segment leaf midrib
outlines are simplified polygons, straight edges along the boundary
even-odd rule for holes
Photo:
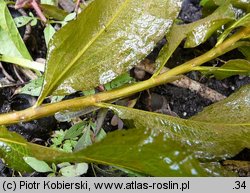
[[[117,17],[126,6],[131,0],[125,0],[125,1],[120,7],[116,13],[114,15],[108,22],[105,26],[105,27],[100,30],[86,45],[77,55],[69,64],[61,74],[60,72],[60,74],[56,80],[54,80],[50,87],[47,90],[47,92],[45,92],[45,96],[47,96],[47,95],[56,85],[64,76],[68,71],[75,63],[83,54],[105,31],[106,29],[107,28],[114,22]]]

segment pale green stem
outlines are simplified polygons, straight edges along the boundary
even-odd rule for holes
[[[213,59],[237,47],[236,42],[241,39],[244,38],[250,34],[250,28],[244,28],[244,29],[235,34],[223,42],[223,43],[204,54],[170,70],[150,79],[130,85],[126,87],[120,88],[105,92],[103,92],[93,95],[67,100],[51,104],[47,104],[36,107],[32,107],[25,110],[14,112],[4,114],[0,115],[0,125],[9,124],[20,122],[28,121],[39,118],[48,116],[60,111],[68,110],[75,111],[85,107],[92,106],[99,102],[111,101],[112,100],[122,98],[147,89],[166,83],[170,82],[177,79],[180,74],[186,73],[193,70],[193,68]]]
[[[211,72],[215,71],[228,72],[243,73],[247,73],[250,71],[246,69],[232,69],[228,68],[214,67],[203,66],[201,67],[194,67],[193,70],[200,71],[204,71]]]
[[[18,65],[22,67],[32,69],[38,71],[44,72],[45,66],[44,64],[33,61],[27,59],[21,58],[10,56],[4,55],[0,55],[0,61],[11,63]]]

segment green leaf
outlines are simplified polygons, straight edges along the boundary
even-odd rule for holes
[[[233,9],[232,5],[228,3],[224,3],[211,15],[201,20],[196,23],[196,26],[193,22],[193,27],[192,24],[187,24],[186,27],[182,28],[183,31],[184,29],[184,34],[186,34],[186,39],[184,47],[187,48],[192,48],[197,46],[206,41],[217,29],[221,28],[221,26],[227,23],[236,19],[236,16]]]
[[[68,162],[63,162],[56,165],[60,168],[66,167],[72,165]]]
[[[32,25],[30,26],[36,26],[37,24],[37,19],[34,17],[30,24]]]
[[[51,140],[53,144],[54,147],[55,145],[55,147],[63,144],[64,137],[65,135],[65,131],[61,130],[59,130],[55,131],[55,132],[52,136],[53,138]]]
[[[32,171],[31,167],[24,162],[23,157],[29,156],[30,155],[30,151],[28,147],[27,146],[26,140],[18,134],[14,133],[15,132],[10,132],[5,128],[0,126],[0,156],[6,164],[9,167],[15,170],[31,172]]]
[[[62,156],[67,156],[68,154],[58,150],[52,148],[48,148],[43,146],[27,142],[22,136],[14,132],[12,132],[8,131],[5,127],[0,127],[0,157],[3,159],[7,166],[15,170],[22,172],[31,172],[34,170],[22,159],[25,157],[34,157],[42,161],[45,156],[48,159],[44,161],[50,161],[52,157],[57,158],[64,157]]]
[[[91,107],[84,108],[83,110],[77,111],[65,111],[59,112],[55,114],[55,118],[60,122],[70,121],[72,119],[76,117],[78,117],[92,112],[96,110],[98,110],[98,108],[96,107],[89,106]]]
[[[225,0],[201,0],[200,3],[204,8],[213,10],[216,6],[219,6],[225,3]],[[247,11],[250,11],[250,4],[249,0],[226,0],[226,1],[231,3],[232,4],[237,8],[243,9]]]
[[[63,21],[64,19],[68,14],[67,12],[63,10],[58,8],[57,6],[46,4],[40,4],[41,9],[42,9],[44,14],[48,17],[51,17],[57,20]]]
[[[74,177],[79,176],[86,173],[88,169],[88,164],[84,163],[79,163],[65,167],[61,169],[60,168],[60,172],[63,176],[68,177]]]
[[[206,74],[214,74],[217,79],[221,80],[229,77],[235,75],[249,75],[250,77],[250,61],[245,60],[241,59],[237,59],[233,60],[230,60],[220,67],[200,67],[194,68],[194,70],[205,71]]]
[[[63,144],[63,146],[62,150],[66,152],[72,152],[77,143],[77,141],[73,140],[65,140]]]
[[[244,46],[237,49],[246,57],[246,59],[250,61],[250,46]]]
[[[34,157],[37,159],[52,163],[69,162],[83,162],[105,164],[123,168],[137,172],[155,176],[204,176],[208,174],[203,170],[209,171],[209,175],[216,175],[223,176],[232,175],[225,172],[217,161],[223,160],[234,156],[245,148],[250,148],[250,85],[246,85],[240,90],[224,100],[208,107],[201,113],[189,120],[180,119],[180,118],[123,107],[107,104],[102,104],[98,106],[107,106],[113,110],[122,118],[130,122],[136,129],[121,130],[109,133],[103,140],[90,146],[83,150],[72,153],[68,153],[30,143],[25,140],[19,135],[8,131],[4,128],[0,128],[0,155],[11,168],[22,171],[30,171],[31,168],[23,161],[23,157]],[[59,137],[64,135],[59,133]]]
[[[119,75],[129,70],[153,50],[155,45],[164,35],[170,28],[174,20],[178,15],[181,5],[181,0],[174,1],[166,0],[140,0],[136,1],[130,0],[95,0],[88,5],[76,20],[70,22],[55,34],[48,50],[47,60],[48,59],[43,90],[38,102],[40,104],[45,97],[53,93],[53,95],[62,95],[81,90],[92,89],[100,84],[104,84],[112,80]]]
[[[49,24],[45,27],[44,31],[44,35],[47,48],[48,47],[49,42],[52,38],[56,31],[55,30],[53,26]]]
[[[14,20],[16,24],[16,25],[18,28],[24,26],[30,22],[33,18],[28,16],[22,16],[14,18]]]
[[[217,46],[223,42],[225,38],[229,35],[232,30],[238,27],[243,26],[250,26],[250,13],[248,13],[248,14],[241,18],[235,22],[228,28],[222,33],[218,39],[218,41],[216,45]]]
[[[167,136],[160,132],[150,129],[146,130],[142,128],[138,128],[136,129],[122,130],[109,133],[105,139],[81,151],[76,153],[76,157],[91,154],[91,157],[95,160],[100,160],[97,162],[105,164],[110,163],[116,166],[121,167],[138,172],[158,176],[194,176],[205,175],[204,170],[200,166],[196,159],[184,148],[170,139],[167,139]]]
[[[107,135],[105,131],[103,130],[105,129],[100,129],[100,130],[95,138],[95,141],[98,142],[105,138],[106,134]]]
[[[5,1],[4,0],[0,0],[0,49],[0,54],[2,54],[15,57],[19,57],[31,60],[32,59],[20,35],[17,29],[14,21],[8,9]]]
[[[46,4],[47,5],[51,5],[58,6],[58,0],[41,0],[40,3],[41,3],[40,6]]]
[[[182,25],[178,25],[174,24],[172,28],[169,32],[166,37],[168,42],[162,49],[159,54],[159,56],[156,61],[156,64],[158,69],[156,74],[158,74],[171,56],[176,49],[185,38],[186,38],[184,47],[189,48],[195,47],[206,41],[215,31],[223,25],[235,19],[235,16],[232,5],[227,3],[221,6],[217,9],[210,15],[203,19],[197,21],[193,23]]]
[[[39,96],[42,88],[43,81],[43,77],[41,76],[34,80],[32,80],[27,84],[23,87],[21,89],[21,93],[26,94],[28,94],[34,96]]]
[[[201,6],[203,6],[209,3],[211,0],[201,0],[200,3]]]
[[[138,172],[156,176],[202,176],[206,174],[195,158],[184,149],[173,141],[168,139],[166,144],[166,137],[161,134],[158,134],[153,131],[141,129],[131,129],[127,131],[116,131],[111,133],[103,140],[81,151],[74,153],[68,153],[45,147],[27,142],[19,135],[2,128],[0,134],[0,138],[1,146],[0,150],[1,156],[10,167],[19,171],[30,171],[30,166],[23,161],[23,157],[34,157],[37,159],[52,163],[69,162],[84,162],[106,164],[121,167]],[[18,136],[19,140],[14,138],[10,141],[9,136],[13,137],[13,134]],[[16,147],[16,153],[12,152],[14,147]]]
[[[115,88],[117,88],[124,85],[125,84],[127,84],[135,81],[130,75],[129,73],[124,73],[126,74],[123,74],[119,76],[110,82],[104,85],[105,89],[107,90],[111,90]]]
[[[90,126],[89,126],[87,127],[86,127],[83,133],[83,134],[78,141],[74,149],[74,151],[78,151],[83,149],[92,144],[91,135],[92,131],[91,133]]]
[[[67,130],[65,135],[64,138],[65,139],[72,139],[79,136],[79,135],[83,133],[83,130],[86,125],[87,124],[83,121],[74,125],[68,130]]]
[[[208,123],[212,122],[221,126],[218,130],[221,131],[225,130],[225,134],[230,136],[234,134],[235,141],[236,140],[242,140],[238,145],[245,143],[245,146],[249,148],[250,142],[248,139],[250,136],[249,134],[250,130],[250,92],[250,84],[244,86],[239,90],[222,101],[216,103],[205,108],[205,110],[195,116],[191,118],[191,120],[204,122]],[[223,139],[228,142],[231,140],[233,141],[234,139],[228,137]],[[232,131],[231,129],[236,129]],[[234,145],[238,144],[231,144]],[[225,146],[228,148],[230,147]]]
[[[68,22],[76,18],[77,15],[76,12],[75,12],[68,14],[64,19],[65,22]]]
[[[57,171],[57,167],[56,164],[52,163],[51,166],[53,172],[56,172]]]
[[[50,173],[46,176],[49,177],[56,177],[56,175],[53,171],[53,173]]]
[[[111,109],[119,115],[122,119],[129,120],[137,128],[151,128],[162,132],[171,139],[183,145],[188,148],[198,157],[203,160],[219,160],[229,158],[234,156],[245,148],[250,148],[250,92],[250,85],[246,85],[241,90],[222,101],[206,108],[203,112],[189,120],[187,120],[175,117],[133,109],[129,108],[106,104]]]
[[[36,171],[39,172],[44,173],[53,171],[49,165],[45,162],[37,159],[33,157],[23,157],[24,161],[31,167]]]

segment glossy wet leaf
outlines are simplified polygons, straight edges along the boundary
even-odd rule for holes
[[[73,153],[68,153],[54,149],[30,143],[26,141],[19,135],[1,128],[0,137],[1,146],[0,150],[1,156],[10,167],[18,171],[31,171],[31,168],[23,161],[23,157],[34,157],[37,159],[52,163],[69,162],[84,162],[111,165],[155,176],[202,176],[206,175],[204,169],[191,153],[174,141],[167,139],[165,134],[150,130],[146,130],[142,128],[138,129],[131,129],[112,132],[105,137],[101,142],[96,143],[81,151]],[[219,172],[219,167],[216,168]]]
[[[224,31],[218,39],[218,41],[216,45],[217,46],[224,41],[225,38],[229,35],[232,30],[236,28],[242,26],[246,26],[244,27],[250,26],[250,13],[247,14],[235,22],[229,27]]]
[[[226,3],[222,5],[214,12],[214,16],[213,14],[205,18],[204,17],[203,23],[199,23],[202,25],[195,25],[193,26],[193,30],[190,31],[192,24],[188,24],[186,25],[187,27],[181,30],[187,30],[188,33],[183,33],[186,34],[186,38],[184,46],[186,48],[192,48],[197,46],[204,42],[218,29],[225,24],[236,19],[236,16],[233,10],[233,8],[231,4]]]
[[[204,74],[213,74],[217,79],[221,80],[229,77],[235,75],[246,75],[250,76],[250,61],[241,59],[234,59],[236,60],[231,60],[227,62],[220,67],[198,67],[194,69],[201,71],[206,73]]]
[[[210,15],[205,18],[189,24],[180,25],[174,24],[172,28],[166,36],[168,43],[164,46],[159,54],[159,56],[156,61],[156,66],[160,69],[164,66],[173,53],[183,40],[186,38],[184,48],[190,48],[195,47],[201,44],[207,40],[215,31],[223,25],[235,19],[235,16],[232,5],[227,3],[221,6],[217,9]],[[159,73],[160,70],[156,71]]]
[[[28,59],[32,59],[17,29],[14,21],[8,9],[5,1],[4,0],[0,0],[0,49],[0,54]]]
[[[119,75],[129,70],[147,55],[151,52],[155,45],[164,35],[168,31],[179,12],[181,5],[181,0],[174,1],[168,0],[140,0],[136,1],[128,0],[95,0],[88,5],[81,13],[76,20],[70,22],[57,33],[55,35],[49,47],[47,57],[48,61],[45,76],[44,88],[40,97],[39,104],[47,96],[51,94],[66,94],[81,90],[92,89],[100,84],[104,84],[112,80]]]
[[[38,145],[30,143],[29,143],[20,135],[14,132],[9,132],[6,128],[2,127],[0,127],[0,157],[3,159],[7,166],[15,170],[23,172],[31,172],[32,168],[27,164],[25,162],[23,159],[25,157],[37,157],[37,155],[42,154],[47,157],[56,156],[61,156],[66,155],[63,153],[51,148],[47,151],[48,148]]]
[[[7,129],[3,127],[0,127],[0,158],[3,159],[4,163],[9,167],[15,170],[31,172],[32,171],[31,167],[24,162],[23,157],[29,156],[30,154],[29,148],[27,148],[27,145],[25,139],[16,133],[7,131]]]
[[[234,156],[245,148],[250,148],[250,85],[246,85],[241,90],[222,101],[206,108],[203,112],[189,120],[187,120],[175,117],[133,109],[125,107],[110,105],[106,104],[123,119],[131,122],[129,123],[138,128],[150,128],[164,133],[166,137],[171,139],[183,145],[193,151],[196,156],[203,160],[220,160]]]
[[[219,6],[225,3],[225,0],[201,0],[200,3],[203,7],[207,9],[211,9],[211,10],[215,8],[217,6]],[[249,11],[250,11],[250,1],[248,0],[226,0],[229,2],[235,6],[235,7]]]
[[[94,160],[100,160],[100,163],[106,164],[109,163],[116,163],[115,166],[116,166],[142,173],[149,174],[156,176],[188,176],[205,175],[203,168],[201,168],[200,163],[184,148],[168,138],[163,133],[147,129],[138,128],[136,129],[123,130],[109,133],[105,139],[100,142],[93,145],[88,148],[76,153],[80,157],[89,153]]]
[[[192,117],[191,120],[198,121],[202,121],[208,123],[208,122],[212,122],[216,124],[221,124],[220,129],[223,131],[228,125],[228,134],[231,127],[236,129],[235,134],[235,138],[240,136],[241,135],[246,134],[244,135],[246,136],[242,137],[242,142],[248,144],[247,147],[249,147],[250,140],[246,140],[250,137],[249,133],[250,127],[250,84],[249,84],[245,86],[244,86],[238,91],[222,101],[216,103],[205,108],[206,109],[197,115]],[[226,138],[227,141],[230,138]]]

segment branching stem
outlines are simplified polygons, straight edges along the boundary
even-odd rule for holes
[[[17,123],[20,122],[24,122],[48,116],[60,111],[71,110],[69,111],[79,110],[86,107],[95,105],[95,103],[109,101],[131,95],[138,92],[160,85],[166,83],[173,81],[179,78],[179,75],[192,71],[194,67],[201,65],[221,55],[238,47],[237,41],[246,37],[250,35],[250,28],[244,28],[236,33],[219,45],[204,54],[189,61],[168,71],[157,76],[151,78],[147,80],[130,85],[126,87],[120,88],[105,92],[102,92],[94,95],[76,98],[55,103],[51,104],[47,104],[36,107],[32,107],[25,110],[8,113],[0,115],[0,125]]]

